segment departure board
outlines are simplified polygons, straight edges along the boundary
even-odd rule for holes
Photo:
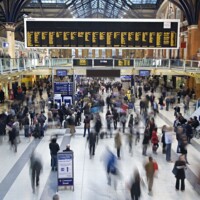
[[[179,48],[179,30],[180,24],[179,20],[163,19],[100,19],[63,19],[41,18],[24,18],[25,30],[25,47],[46,48],[119,48],[128,49],[136,48],[141,49],[152,48]]]
[[[49,33],[46,31],[47,32],[42,32],[41,38],[42,36],[41,40],[42,38],[42,45],[43,47],[47,47],[49,37]]]
[[[115,60],[115,66],[120,67],[124,67],[122,66],[127,67],[133,67],[134,65],[134,60],[132,59],[118,59],[120,60]]]
[[[62,47],[63,43],[63,32],[59,31],[57,32],[56,33],[56,46],[58,47]]]
[[[92,32],[92,47],[98,47],[99,36],[99,32]]]
[[[85,47],[91,47],[92,37],[92,32],[85,32]]]
[[[73,66],[77,67],[84,66],[88,67],[92,67],[92,59],[73,59]]]

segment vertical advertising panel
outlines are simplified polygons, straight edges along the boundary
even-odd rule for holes
[[[70,152],[66,152],[58,153],[57,156],[57,164],[58,168],[57,172],[58,176],[58,187],[61,186],[74,186],[74,172],[73,151],[68,151]]]

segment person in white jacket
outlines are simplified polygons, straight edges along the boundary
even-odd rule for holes
[[[166,158],[167,162],[172,162],[171,159],[171,147],[173,139],[172,137],[173,131],[174,130],[170,127],[167,127],[166,129],[165,136],[166,150]]]

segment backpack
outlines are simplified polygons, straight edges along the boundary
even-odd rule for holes
[[[46,116],[45,116],[42,114],[39,119],[40,124],[41,123],[44,123],[46,120]]]

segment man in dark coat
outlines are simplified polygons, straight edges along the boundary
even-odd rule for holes
[[[99,133],[102,127],[102,124],[100,116],[99,116],[96,121],[95,126],[95,130],[97,138],[95,139],[97,139],[97,143],[98,143]]]
[[[4,103],[4,97],[5,99],[4,93],[2,89],[0,89],[0,103]]]
[[[33,153],[30,158],[30,167],[31,183],[33,191],[34,194],[35,192],[35,184],[36,186],[36,187],[40,185],[39,184],[40,173],[42,170],[43,169],[41,160],[40,159],[37,155],[36,157],[34,153]]]
[[[190,141],[193,136],[193,132],[191,124],[191,120],[190,122],[189,120],[185,127],[187,139],[187,140],[190,145]]]
[[[95,149],[96,137],[96,133],[93,131],[92,130],[88,136],[89,148],[90,159],[91,158],[93,158],[91,157],[95,155]]]
[[[56,170],[57,172],[57,154],[60,149],[59,144],[58,146],[57,140],[58,139],[54,138],[51,140],[51,144],[50,142],[49,146],[51,157],[51,163],[52,171]]]

